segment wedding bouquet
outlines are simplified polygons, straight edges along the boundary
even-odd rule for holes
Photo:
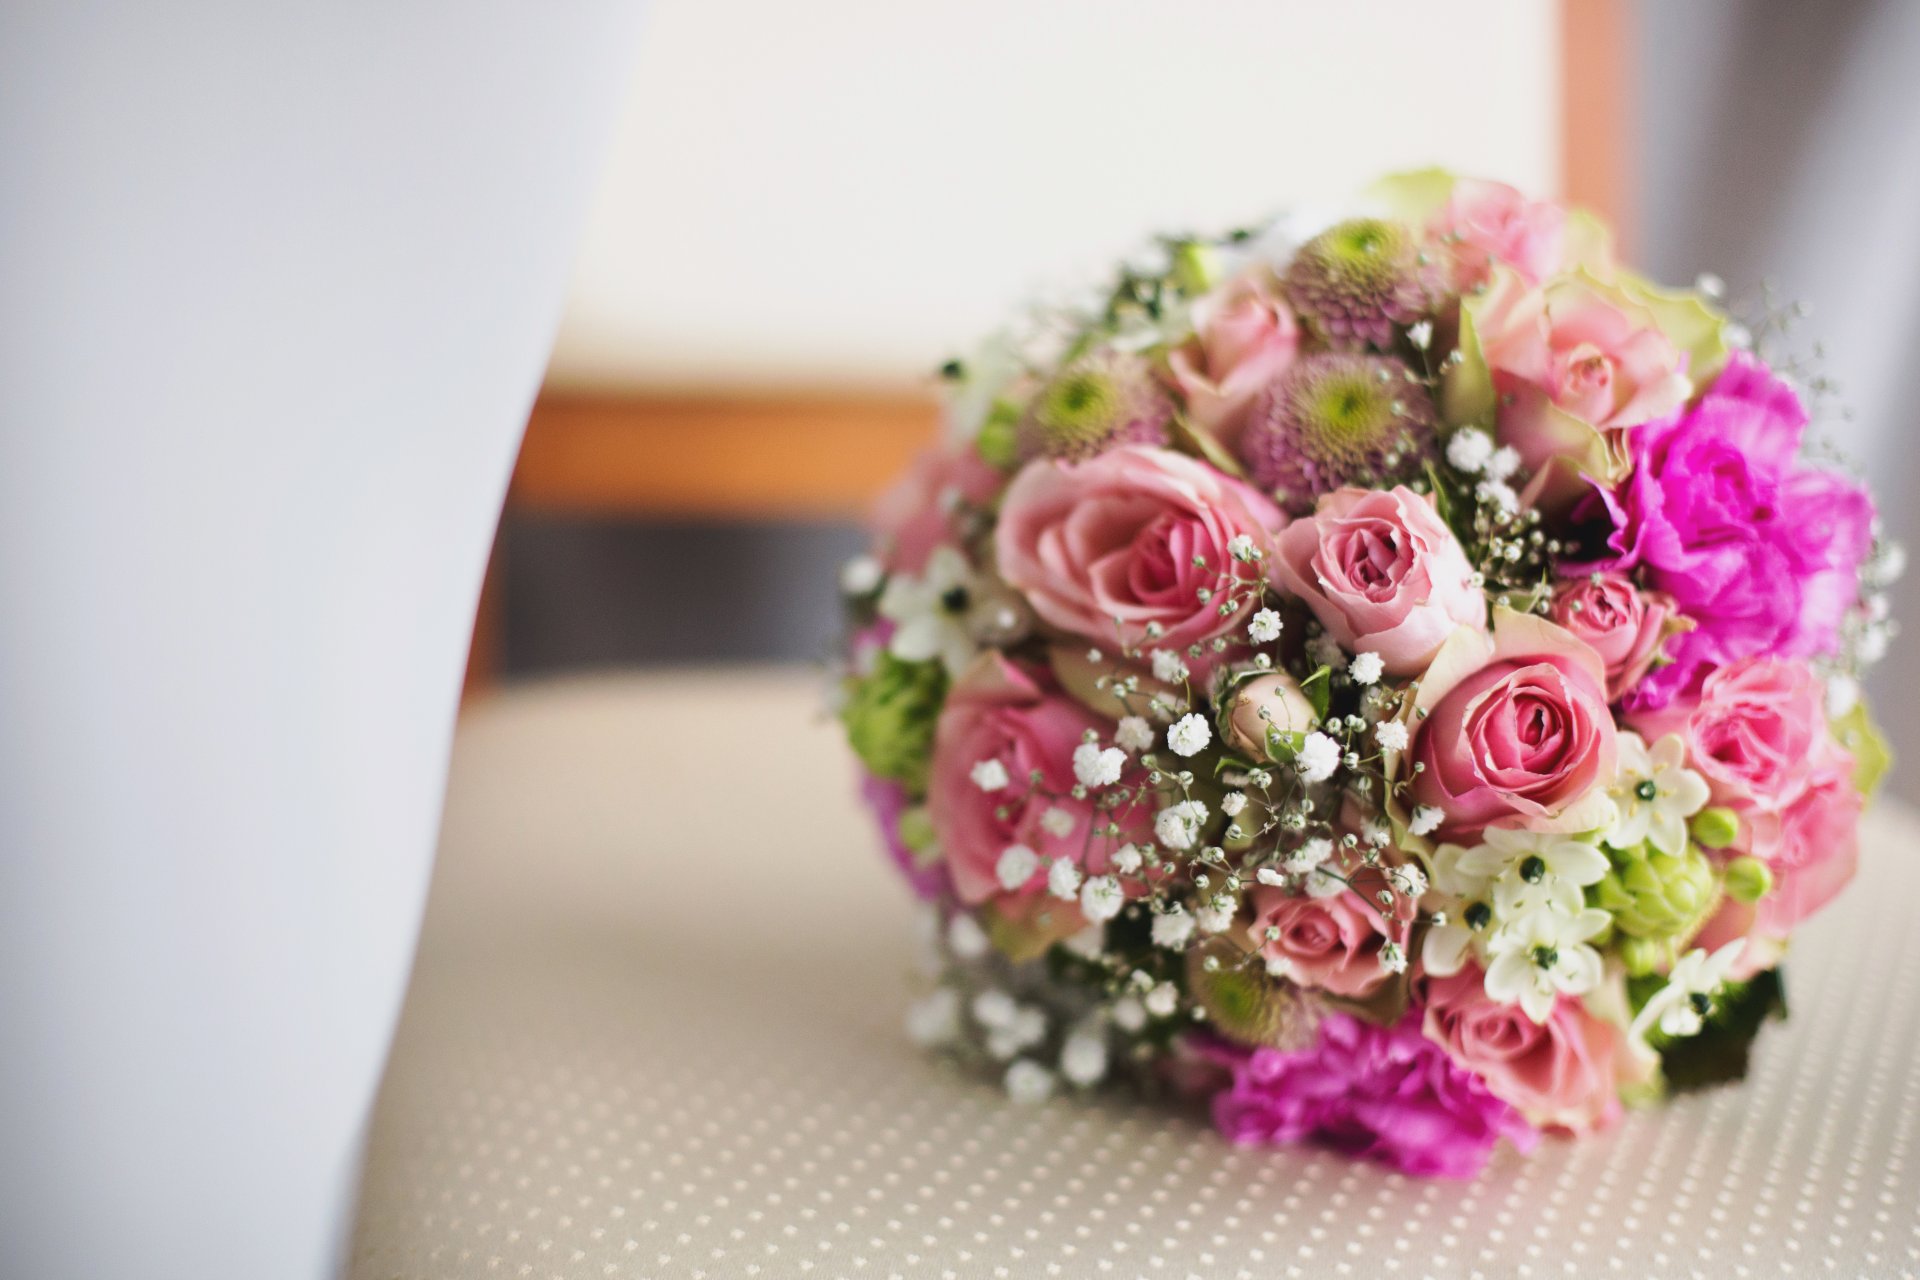
[[[1784,1007],[1778,968],[1794,928],[1833,899],[1855,871],[1858,815],[1887,761],[1857,684],[1892,632],[1881,590],[1900,570],[1863,486],[1815,458],[1808,423],[1828,388],[1805,368],[1764,360],[1782,319],[1729,320],[1708,277],[1692,290],[1660,289],[1617,263],[1595,219],[1498,184],[1428,171],[1386,180],[1344,219],[1156,241],[1100,290],[1034,311],[972,358],[948,364],[949,433],[882,502],[873,549],[842,572],[851,623],[839,707],[886,843],[928,911],[933,987],[909,1012],[913,1036],[992,1067],[1022,1102],[1116,1078],[1210,1100],[1217,1125],[1236,1143],[1320,1142],[1418,1174],[1471,1175],[1499,1142],[1606,1126],[1627,1103],[1739,1075],[1759,1026]]]

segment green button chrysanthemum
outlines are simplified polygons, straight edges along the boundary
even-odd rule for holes
[[[1034,395],[1017,430],[1019,453],[1025,459],[1043,456],[1082,461],[1118,443],[1165,444],[1174,409],[1171,400],[1142,359],[1122,352],[1100,351],[1074,362]]]
[[[1433,407],[1425,386],[1411,379],[1407,365],[1392,357],[1323,353],[1299,359],[1257,402],[1239,447],[1253,480],[1297,512],[1310,508],[1316,497],[1348,483],[1381,482],[1431,452]]]
[[[916,793],[924,790],[937,718],[947,688],[947,675],[940,662],[907,662],[881,650],[870,673],[846,680],[846,700],[839,713],[854,751],[869,770],[877,776],[900,782]]]
[[[1433,311],[1443,297],[1443,280],[1437,265],[1429,260],[1414,230],[1403,223],[1361,217],[1341,222],[1308,241],[1298,252],[1285,278],[1286,298],[1313,334],[1334,349],[1390,348],[1396,326],[1410,325]]]
[[[1268,976],[1257,962],[1251,962],[1233,945],[1216,938],[1187,952],[1187,979],[1190,996],[1205,1012],[1213,1030],[1230,1039],[1251,1046],[1293,1047],[1311,1041],[1315,1023],[1298,987],[1286,981]]]

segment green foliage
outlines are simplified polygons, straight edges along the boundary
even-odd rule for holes
[[[1715,999],[1701,1031],[1690,1037],[1668,1039],[1655,1030],[1648,1041],[1660,1054],[1663,1075],[1672,1091],[1683,1092],[1739,1079],[1747,1073],[1751,1046],[1763,1024],[1771,1017],[1786,1018],[1787,1010],[1783,980],[1778,970],[1767,970],[1746,983],[1728,983]]]
[[[1681,855],[1670,855],[1644,844],[1626,850],[1608,849],[1611,867],[1605,876],[1588,890],[1589,903],[1612,914],[1614,930],[1626,938],[1619,950],[1631,974],[1644,973],[1668,960],[1678,945],[1693,934],[1714,904],[1718,889],[1711,864],[1698,849],[1689,844]]]
[[[917,794],[924,792],[935,726],[948,686],[947,674],[939,662],[906,662],[882,650],[877,656],[872,671],[864,677],[850,677],[846,682],[847,698],[840,715],[853,749],[872,774],[900,782]]]

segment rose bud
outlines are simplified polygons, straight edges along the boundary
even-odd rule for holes
[[[1253,759],[1280,762],[1290,758],[1301,736],[1315,728],[1319,719],[1310,701],[1292,676],[1278,672],[1267,672],[1244,681],[1225,695],[1219,728],[1222,740],[1232,749]]]

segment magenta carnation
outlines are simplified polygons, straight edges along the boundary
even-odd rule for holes
[[[1870,549],[1874,507],[1865,489],[1833,473],[1801,465],[1797,455],[1808,415],[1791,388],[1756,357],[1736,353],[1698,404],[1636,429],[1629,437],[1634,473],[1616,491],[1598,490],[1599,505],[1613,528],[1607,544],[1617,554],[1589,567],[1641,571],[1650,587],[1667,592],[1696,627],[1666,642],[1671,664],[1648,673],[1626,701],[1631,709],[1651,709],[1696,692],[1709,672],[1747,655],[1806,656],[1834,650],[1841,616],[1857,597],[1857,570]]]
[[[1326,1015],[1316,1045],[1293,1053],[1265,1047],[1246,1052],[1220,1042],[1208,1042],[1207,1056],[1230,1071],[1233,1082],[1213,1097],[1215,1126],[1235,1145],[1280,1145],[1311,1141],[1419,1176],[1470,1177],[1479,1171],[1502,1136],[1524,1151],[1536,1144],[1537,1134],[1512,1107],[1493,1096],[1478,1077],[1455,1064],[1440,1047],[1422,1035],[1417,1015],[1385,1030],[1345,1014]]]

